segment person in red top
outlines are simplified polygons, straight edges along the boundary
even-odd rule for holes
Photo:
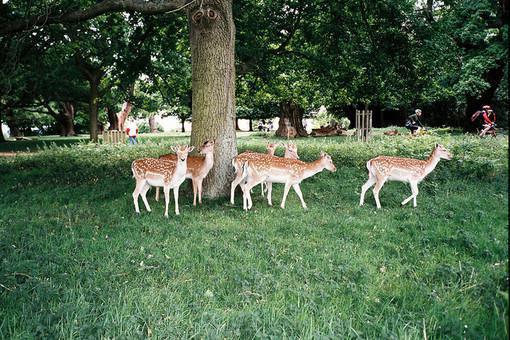
[[[127,134],[129,138],[128,140],[128,144],[132,144],[133,145],[137,144],[137,138],[138,128],[133,120],[128,126],[126,129],[126,134]]]
[[[496,116],[494,112],[489,105],[485,105],[482,107],[483,111],[481,113],[481,131],[479,134],[480,137],[484,137],[487,133],[488,132],[495,129]]]

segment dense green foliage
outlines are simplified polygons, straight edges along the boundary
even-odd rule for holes
[[[494,104],[501,126],[506,126],[508,114],[508,10],[503,1],[479,0],[419,1],[409,0],[387,1],[347,1],[243,0],[234,2],[234,16],[236,27],[237,104],[239,117],[257,119],[278,115],[278,103],[292,102],[307,110],[317,109],[322,104],[339,117],[365,105],[375,110],[375,124],[402,123],[403,117],[415,107],[423,107],[427,124],[465,126],[469,124],[467,117],[483,104]],[[145,117],[160,113],[177,115],[183,121],[191,117],[191,70],[187,23],[183,12],[150,16],[132,12],[128,14],[107,14],[84,22],[45,26],[29,31],[0,37],[0,119],[25,127],[49,124],[50,107],[56,109],[62,101],[72,102],[76,108],[79,127],[87,126],[92,90],[87,72],[99,77],[97,104],[101,122],[107,124],[105,109],[119,111],[124,99],[134,103],[133,116]],[[0,5],[0,23],[8,23],[29,13],[57,13],[92,6],[94,1],[54,1],[49,9],[40,1],[13,1]]]
[[[508,334],[508,191],[508,137],[480,139],[467,135],[445,135],[387,137],[378,135],[372,143],[358,143],[348,137],[298,139],[301,159],[314,160],[322,149],[331,154],[338,169],[336,173],[324,172],[304,181],[302,189],[310,210],[303,211],[295,194],[290,193],[286,210],[268,206],[255,188],[253,211],[242,212],[240,195],[233,207],[225,199],[207,200],[195,209],[188,184],[181,187],[181,216],[163,217],[163,203],[148,199],[154,211],[135,216],[131,195],[134,185],[129,166],[132,159],[167,153],[171,144],[188,142],[188,137],[140,136],[140,144],[135,147],[80,143],[72,147],[48,146],[36,153],[0,159],[0,285],[0,338],[100,338],[154,336],[160,338],[209,337],[228,338],[291,337],[434,338],[506,338]],[[357,207],[360,189],[367,177],[365,162],[377,154],[426,157],[435,142],[442,142],[454,155],[453,161],[441,161],[435,171],[421,184],[417,208],[399,206],[401,199],[409,194],[408,186],[388,182],[381,192],[383,210],[377,211],[370,192],[365,207]],[[266,139],[240,136],[240,149],[264,150]],[[273,203],[279,202],[283,191],[280,185],[275,185]]]

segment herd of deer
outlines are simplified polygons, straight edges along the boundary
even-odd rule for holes
[[[332,172],[337,171],[331,157],[322,151],[318,160],[309,163],[299,160],[296,144],[292,143],[284,144],[285,153],[283,158],[274,155],[277,147],[282,144],[268,143],[266,154],[249,151],[244,152],[233,158],[232,163],[236,174],[231,186],[231,193],[230,202],[234,205],[234,194],[236,188],[239,184],[243,192],[243,209],[248,210],[252,208],[251,189],[260,183],[262,188],[262,197],[267,189],[267,203],[271,205],[272,183],[284,183],[284,192],[280,208],[285,208],[286,198],[291,186],[300,199],[303,208],[307,209],[300,187],[301,181],[326,169]],[[202,202],[202,183],[214,164],[214,150],[215,142],[207,139],[199,150],[203,156],[187,156],[195,147],[185,146],[172,146],[173,154],[166,154],[156,158],[146,158],[133,161],[132,170],[136,183],[133,197],[136,213],[140,213],[137,199],[141,195],[147,211],[151,211],[146,195],[150,187],[156,187],[156,200],[159,200],[159,187],[163,187],[165,202],[165,217],[168,217],[169,192],[173,189],[175,204],[175,214],[179,215],[178,197],[180,185],[187,179],[191,179],[193,188],[193,205]],[[381,156],[372,159],[367,162],[369,177],[366,183],[362,187],[360,199],[360,206],[364,205],[364,197],[367,190],[375,184],[373,192],[377,208],[381,208],[379,197],[379,192],[386,181],[395,181],[406,182],[410,184],[412,195],[403,201],[402,205],[407,204],[412,198],[414,207],[417,206],[418,185],[428,174],[434,170],[440,159],[450,160],[452,156],[442,145],[436,144],[427,160]]]

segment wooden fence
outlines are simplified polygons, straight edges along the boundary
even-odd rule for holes
[[[357,140],[365,142],[372,138],[372,110],[356,110],[356,132]]]
[[[103,132],[103,144],[108,144],[125,143],[126,138],[124,133],[122,131],[114,130],[107,130]]]

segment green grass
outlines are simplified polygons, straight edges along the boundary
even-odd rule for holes
[[[134,185],[129,166],[132,159],[164,153],[173,142],[185,142],[187,137],[145,137],[137,147],[78,144],[71,147],[50,146],[33,153],[0,159],[0,338],[135,338],[151,335],[157,338],[340,338],[444,338],[499,339],[508,338],[508,137],[482,139],[461,135],[411,137],[379,137],[365,145],[347,137],[298,139],[299,152],[303,160],[314,160],[321,149],[331,153],[338,169],[336,173],[324,172],[303,182],[302,189],[309,211],[303,211],[294,192],[290,192],[285,211],[278,208],[283,186],[274,184],[273,207],[269,207],[255,187],[253,211],[243,212],[239,192],[234,207],[225,199],[204,199],[203,205],[194,209],[188,184],[181,187],[181,216],[163,217],[163,203],[149,200],[154,212],[135,216],[131,195]],[[418,207],[399,205],[411,192],[407,185],[392,182],[385,185],[380,194],[383,209],[377,210],[370,190],[363,208],[358,207],[360,187],[367,179],[365,161],[378,154],[426,157],[435,141],[443,143],[456,156],[451,162],[440,162],[437,169],[419,186]],[[276,138],[244,134],[238,139],[239,149],[263,150],[265,142]]]

